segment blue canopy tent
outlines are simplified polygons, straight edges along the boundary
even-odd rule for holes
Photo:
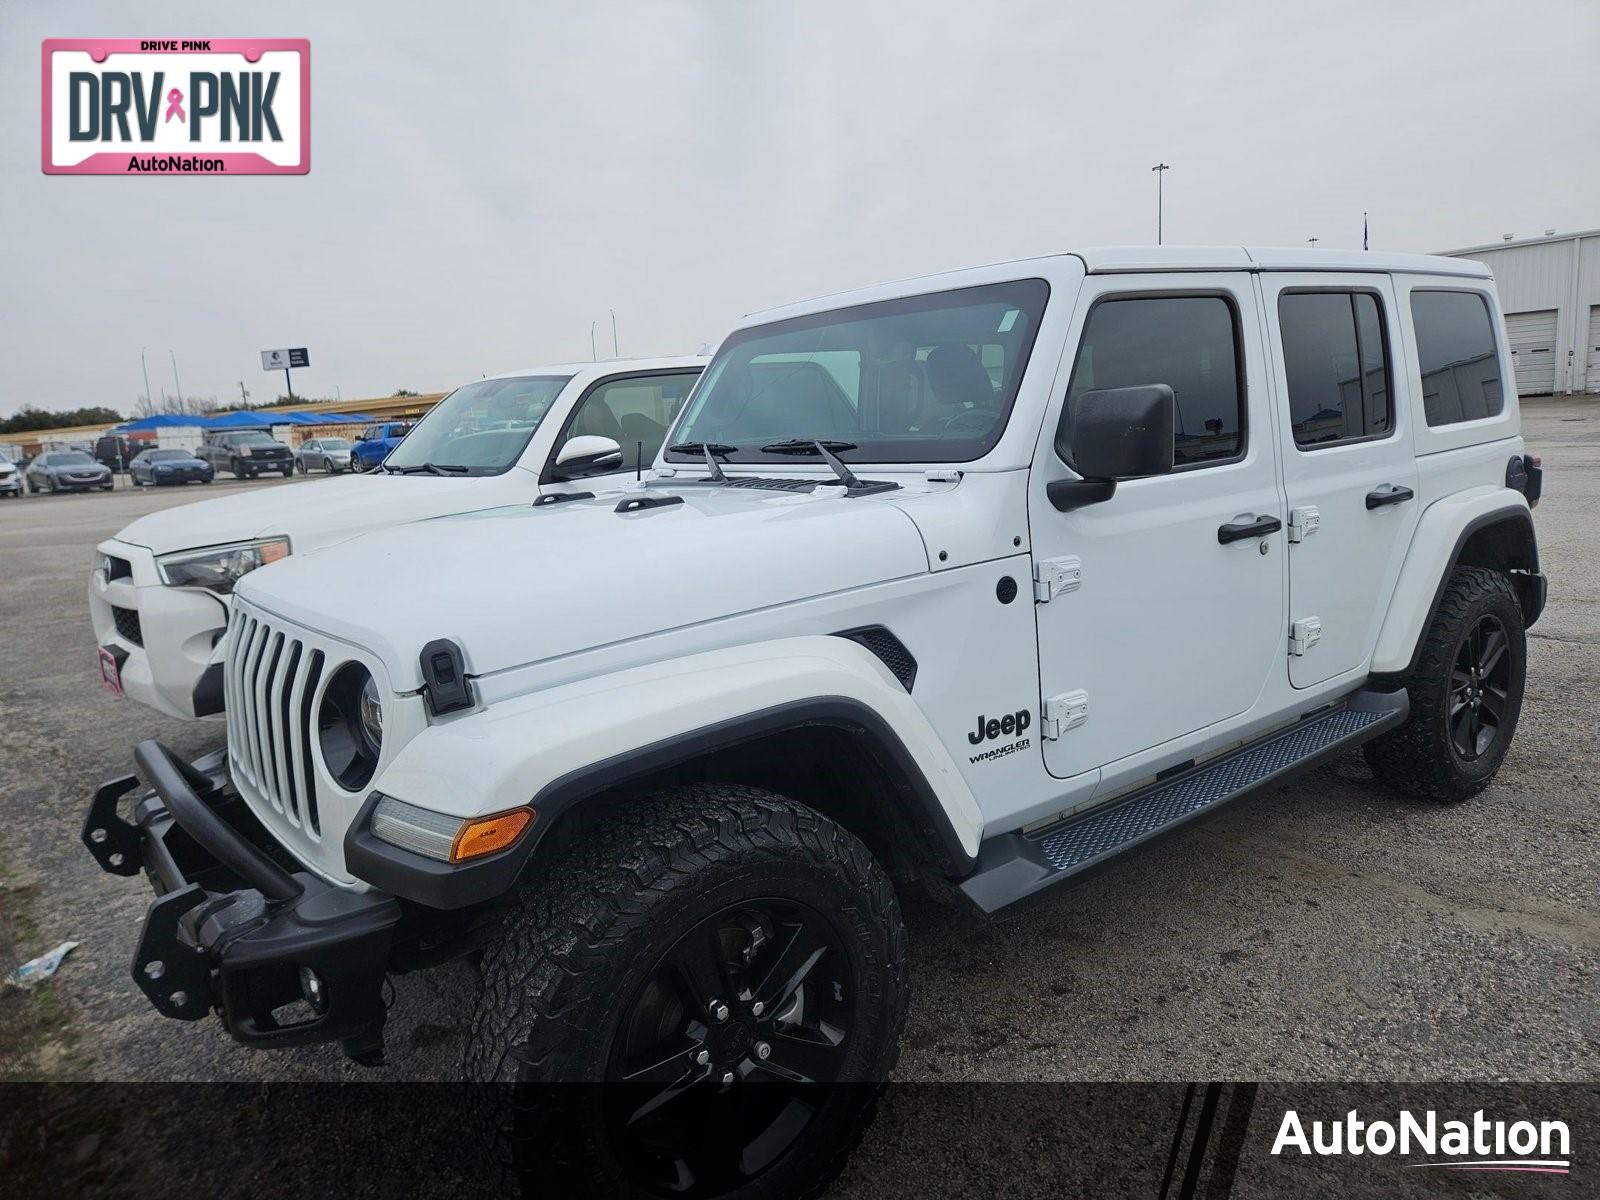
[[[123,423],[114,427],[113,432],[120,433],[140,432],[162,428],[183,427],[204,427],[207,423],[206,418],[195,416],[185,416],[174,414],[157,414]]]
[[[269,418],[265,418],[259,414],[250,412],[236,412],[222,416],[207,418],[199,422],[205,429],[264,429],[277,422]]]

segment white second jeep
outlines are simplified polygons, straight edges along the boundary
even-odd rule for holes
[[[620,1080],[544,1112],[538,1173],[553,1191],[789,1195],[828,1178],[857,1139],[875,1090],[822,1085],[884,1079],[896,1061],[909,981],[896,889],[919,883],[980,913],[996,913],[1285,776],[1361,746],[1377,778],[1424,801],[1460,802],[1487,786],[1507,751],[1523,699],[1526,630],[1545,602],[1531,515],[1543,474],[1521,443],[1511,364],[1492,279],[1470,261],[1355,253],[1173,248],[1090,250],[904,282],[755,316],[731,333],[697,385],[651,475],[634,488],[421,522],[241,579],[226,644],[227,752],[192,764],[147,741],[135,753],[151,790],[125,821],[116,810],[133,777],[106,784],[91,806],[84,841],[108,871],[149,874],[156,888],[133,975],[159,1010],[189,1020],[217,1012],[238,1040],[258,1047],[336,1040],[364,1061],[380,1053],[385,973],[476,952],[483,980],[464,1070],[473,1080]]]

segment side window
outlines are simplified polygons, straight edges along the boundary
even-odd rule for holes
[[[595,387],[580,405],[566,431],[555,448],[556,453],[574,436],[595,435],[610,438],[621,446],[627,469],[647,466],[655,459],[699,372],[616,378]]]
[[[1388,434],[1393,426],[1387,347],[1379,299],[1372,293],[1352,291],[1286,292],[1279,297],[1279,313],[1292,432],[1297,446],[1308,449]]]
[[[1411,293],[1411,309],[1415,330],[1426,419],[1428,426],[1439,426],[1496,416],[1503,410],[1503,394],[1496,345],[1487,298],[1477,292],[1418,290]]]
[[[1215,463],[1240,456],[1244,445],[1244,403],[1235,315],[1231,303],[1217,294],[1168,297],[1132,297],[1099,301],[1091,313],[1079,347],[1067,398],[1069,413],[1077,397],[1087,391],[1152,384],[1171,386],[1176,400],[1174,466]],[[1058,453],[1070,463],[1070,446],[1057,445]]]

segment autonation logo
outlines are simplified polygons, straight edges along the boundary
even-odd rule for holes
[[[1566,1175],[1570,1169],[1570,1131],[1563,1121],[1489,1120],[1482,1109],[1473,1113],[1470,1120],[1441,1120],[1432,1109],[1420,1116],[1401,1109],[1394,1120],[1364,1120],[1354,1108],[1336,1121],[1312,1120],[1309,1131],[1296,1110],[1285,1111],[1271,1154],[1294,1152],[1307,1156],[1420,1155],[1437,1161],[1404,1164],[1409,1168]]]

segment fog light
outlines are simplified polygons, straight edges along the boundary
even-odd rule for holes
[[[315,1014],[320,1017],[327,1012],[327,998],[325,986],[319,977],[308,967],[302,965],[299,969],[300,986],[303,998]]]

